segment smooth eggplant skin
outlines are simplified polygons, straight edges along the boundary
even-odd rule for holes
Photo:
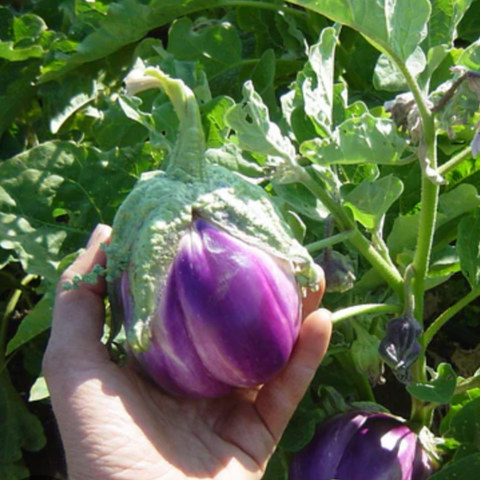
[[[301,320],[301,295],[290,263],[272,256],[257,247],[249,245],[202,219],[196,219],[181,240],[163,291],[159,293],[158,305],[151,322],[151,342],[148,351],[136,354],[153,380],[170,394],[197,397],[219,397],[238,387],[252,387],[265,383],[281,370],[288,360],[298,336]],[[121,282],[121,294],[126,327],[131,326],[134,301],[128,286],[128,273],[124,272]]]
[[[427,480],[433,472],[432,464],[414,432],[406,425],[392,416],[380,413],[375,414],[353,411],[335,417],[320,425],[312,441],[301,451],[294,456],[290,468],[289,480]]]

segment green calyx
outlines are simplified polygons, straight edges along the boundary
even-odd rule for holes
[[[320,277],[320,269],[313,261],[306,249],[295,240],[289,226],[266,192],[260,187],[224,167],[207,163],[205,156],[205,142],[198,105],[192,91],[180,80],[172,79],[159,70],[150,68],[144,72],[156,79],[171,99],[181,123],[179,135],[166,172],[158,171],[145,173],[119,209],[115,218],[112,238],[108,251],[108,265],[107,280],[114,283],[126,269],[132,296],[135,300],[133,326],[127,334],[132,347],[140,351],[148,349],[148,337],[145,333],[159,304],[171,264],[181,239],[195,218],[201,217],[241,240],[258,247],[277,257],[290,261],[296,272],[299,285],[317,290]]]

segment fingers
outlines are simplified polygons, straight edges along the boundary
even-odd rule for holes
[[[305,320],[291,358],[285,369],[268,384],[263,387],[259,393],[255,403],[257,411],[277,443],[278,442],[287,424],[305,393],[327,349],[331,334],[331,314],[326,310],[320,309],[310,314]]]
[[[47,352],[50,357],[55,356],[55,364],[64,357],[64,361],[73,360],[80,356],[84,358],[90,355],[104,355],[100,340],[102,335],[105,315],[103,298],[106,292],[105,282],[103,278],[98,281],[96,285],[81,283],[78,290],[68,290],[64,288],[65,284],[72,281],[76,275],[83,275],[89,273],[97,263],[105,267],[106,259],[105,253],[101,248],[101,244],[109,241],[111,230],[107,225],[98,225],[91,236],[86,249],[64,273],[58,285],[53,315],[52,330]]]
[[[323,270],[321,270],[321,277],[318,283],[318,290],[313,291],[307,288],[305,298],[304,296],[302,304],[303,320],[311,313],[318,308],[319,305],[324,293],[326,284],[325,283],[325,278]]]

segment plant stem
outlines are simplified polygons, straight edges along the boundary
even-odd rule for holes
[[[351,237],[354,232],[353,230],[347,230],[340,233],[318,241],[312,243],[305,246],[305,247],[310,253],[318,251],[336,244],[343,242],[347,240]]]
[[[366,238],[362,234],[358,229],[354,221],[346,212],[344,208],[333,200],[329,195],[309,174],[305,169],[298,167],[298,180],[313,193],[329,210],[333,216],[340,231],[351,231],[349,240],[353,245],[369,262],[379,273],[395,292],[400,300],[403,301],[403,280],[397,269],[386,261]]]
[[[19,288],[15,289],[12,294],[6,306],[2,317],[0,321],[0,373],[4,366],[5,362],[6,341],[8,326],[8,321],[15,309],[22,294],[24,287],[29,283],[36,278],[36,275],[26,275],[21,282]]]
[[[436,318],[428,328],[423,335],[423,343],[426,348],[429,344],[435,335],[447,322],[467,305],[480,296],[480,286],[478,286],[472,290],[468,294],[446,310],[442,314]]]
[[[180,80],[172,78],[164,73],[160,69],[150,67],[144,70],[144,76],[152,77],[158,81],[159,86],[165,92],[172,104],[180,122],[178,136],[173,149],[169,157],[169,165],[166,172],[173,178],[178,177],[188,180],[197,179],[203,180],[206,174],[205,169],[206,160],[205,155],[206,148],[205,139],[199,107],[194,92]]]
[[[456,80],[436,105],[432,108],[432,112],[435,113],[442,109],[443,107],[447,105],[452,98],[455,93],[464,81],[470,78],[476,78],[476,79],[480,78],[480,73],[472,71],[467,71]]]
[[[471,389],[480,387],[480,376],[475,376],[468,378],[463,381],[456,386],[454,393],[454,395],[458,395],[459,394],[467,391]]]
[[[362,305],[357,305],[339,310],[332,313],[332,322],[337,323],[352,317],[359,316],[357,315],[374,314],[378,315],[383,314],[395,314],[401,312],[401,305],[385,304],[364,304]]]
[[[443,176],[452,170],[470,156],[472,152],[472,148],[469,146],[464,149],[445,163],[438,168],[438,173]]]
[[[413,290],[415,309],[414,307],[414,316],[423,328],[425,282],[429,264],[436,219],[439,191],[439,187],[430,181],[424,174],[422,180],[421,207],[416,249],[413,262],[414,274]],[[423,95],[417,82],[408,69],[405,63],[394,54],[392,58],[405,77],[417,104],[422,121],[423,135],[423,140],[425,148],[425,162],[429,162],[431,168],[437,170],[436,134],[433,115]],[[411,422],[421,426],[430,424],[431,414],[425,407],[424,402],[412,396],[412,403]],[[426,383],[426,367],[425,348],[422,337],[420,337],[421,353],[411,370],[414,382]]]

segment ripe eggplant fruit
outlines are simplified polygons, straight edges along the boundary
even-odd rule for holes
[[[359,411],[351,411],[336,416],[319,425],[312,441],[293,457],[288,480],[427,480],[435,470],[434,461],[421,443],[418,436],[400,419],[384,413],[370,413]]]
[[[301,297],[303,288],[316,289],[321,273],[306,250],[295,239],[286,221],[263,189],[224,167],[208,163],[205,154],[206,149],[199,108],[193,93],[181,80],[172,79],[157,68],[149,68],[142,72],[135,72],[127,77],[127,87],[133,92],[156,85],[166,91],[180,120],[179,135],[167,162],[167,170],[144,173],[115,216],[111,241],[107,251],[107,281],[114,319],[124,323],[129,348],[153,380],[169,394],[197,397],[218,397],[238,387],[253,387],[266,382],[282,369],[288,360],[298,335],[301,319]]]

